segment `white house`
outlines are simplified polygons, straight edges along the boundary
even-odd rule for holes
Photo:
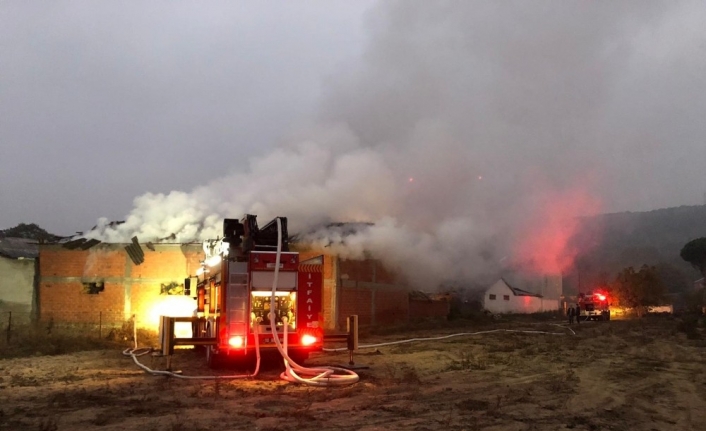
[[[495,314],[512,313],[525,314],[559,310],[560,304],[559,299],[547,299],[538,294],[533,293],[517,288],[511,286],[502,278],[484,292],[483,303],[484,309]]]

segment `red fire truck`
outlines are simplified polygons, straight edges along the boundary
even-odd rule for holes
[[[582,320],[610,320],[609,298],[607,293],[602,291],[597,291],[587,294],[579,294],[578,301],[580,308],[580,314],[579,318]]]
[[[215,367],[226,361],[235,361],[253,358],[257,347],[263,353],[277,350],[273,337],[273,325],[280,342],[284,342],[285,322],[289,355],[295,360],[305,360],[312,351],[321,350],[323,346],[322,297],[322,264],[300,262],[298,253],[289,250],[286,218],[281,217],[282,241],[278,279],[275,292],[274,321],[270,321],[270,306],[273,289],[278,240],[276,219],[261,228],[257,226],[256,215],[246,215],[242,220],[228,219],[224,220],[223,238],[204,242],[204,259],[195,277],[186,280],[185,292],[188,296],[195,292],[197,320],[193,324],[193,339],[204,338],[214,340],[211,344],[205,346],[208,365]]]

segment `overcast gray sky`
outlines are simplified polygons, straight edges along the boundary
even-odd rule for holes
[[[22,222],[35,222],[55,233],[68,234],[91,227],[100,216],[121,220],[132,209],[132,199],[144,193],[188,189],[248,165],[247,158],[268,151],[286,130],[311,119],[325,82],[360,56],[366,37],[363,16],[373,1],[211,1],[207,2],[131,1],[118,2],[0,0],[0,229]]]
[[[122,241],[136,233],[143,241],[174,235],[184,241],[217,236],[222,217],[288,215],[293,229],[308,229],[327,221],[375,221],[374,233],[347,240],[347,253],[370,250],[400,266],[425,261],[419,271],[467,276],[502,255],[487,244],[508,244],[519,259],[535,259],[545,271],[556,271],[570,263],[572,252],[565,248],[573,229],[565,220],[583,214],[701,204],[706,190],[706,1],[421,1],[209,2],[209,7],[186,2],[0,2],[0,54],[1,226],[32,220],[60,234],[119,219],[128,219],[119,230],[98,230],[100,239]],[[324,232],[321,243],[337,240]]]

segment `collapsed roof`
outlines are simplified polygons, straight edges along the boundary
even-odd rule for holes
[[[38,257],[38,243],[35,239],[19,238],[0,238],[0,256],[12,259],[33,259]]]

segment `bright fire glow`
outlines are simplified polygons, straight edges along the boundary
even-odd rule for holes
[[[606,297],[607,296],[600,294],[596,294],[597,298],[601,301],[605,301]]]
[[[217,265],[221,262],[221,256],[219,255],[214,255],[206,260],[205,263],[207,265],[210,267],[213,267]]]
[[[253,291],[252,294],[253,297],[268,297],[272,295],[272,291]],[[291,294],[294,295],[296,294],[294,292],[282,291],[276,291],[274,296],[287,296]]]
[[[230,346],[235,348],[239,348],[243,347],[244,340],[242,336],[234,336],[229,339],[229,344]]]
[[[185,296],[169,295],[171,296],[160,296],[156,302],[152,305],[147,314],[147,321],[141,323],[141,325],[149,329],[157,330],[159,328],[160,316],[179,317],[192,317],[197,304],[191,297]],[[175,336],[179,338],[188,338],[192,337],[192,327],[190,322],[175,322]]]
[[[309,346],[317,342],[317,338],[314,336],[308,334],[304,334],[301,338],[301,344],[307,346]]]

